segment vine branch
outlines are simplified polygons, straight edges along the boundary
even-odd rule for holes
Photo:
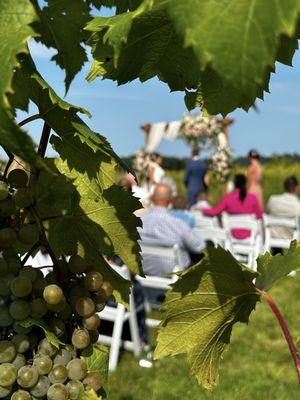
[[[4,178],[6,181],[7,174],[10,167],[14,160],[14,156],[12,152],[9,151],[6,147],[7,146],[2,145],[3,150],[4,150],[8,157],[8,161],[5,168],[4,173]]]
[[[290,332],[288,327],[282,315],[273,300],[265,291],[258,289],[259,294],[265,299],[272,310],[279,323],[290,350],[291,355],[293,359],[295,366],[299,384],[300,384],[300,358],[297,349]]]
[[[37,119],[41,117],[42,116],[38,113],[39,114],[35,114],[23,120],[18,123],[18,126],[21,127],[28,123]]]
[[[39,247],[40,247],[40,243],[39,241],[35,243],[28,251],[25,256],[22,260],[22,266],[24,266],[28,260],[29,258],[35,250]]]
[[[48,122],[44,122],[44,124],[41,136],[40,142],[38,148],[38,153],[43,159],[45,156],[45,155],[49,139],[50,135],[51,127],[46,123]]]

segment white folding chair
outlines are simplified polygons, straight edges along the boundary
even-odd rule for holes
[[[111,336],[100,334],[99,337],[98,342],[110,346],[109,365],[109,370],[114,371],[117,367],[120,348],[122,346],[125,350],[132,351],[136,357],[141,353],[141,347],[136,312],[137,312],[133,295],[131,291],[130,296],[130,309],[127,309],[123,304],[117,303],[117,307],[113,307],[106,305],[104,309],[99,314],[100,319],[113,322],[113,330]],[[122,334],[124,323],[128,320],[129,325],[131,340],[122,340]],[[126,266],[122,267],[113,267],[116,271],[126,279],[130,280],[130,274]]]
[[[270,215],[264,214],[263,218],[263,222],[265,231],[264,252],[269,251],[273,248],[280,248],[282,249],[289,248],[291,241],[299,238],[299,222],[298,217],[281,217]],[[275,229],[280,236],[280,229],[288,229],[291,233],[291,237],[288,239],[276,237]]]
[[[193,210],[188,211],[188,212],[195,220],[195,227],[198,228],[215,227],[219,227],[219,225],[218,218],[205,216],[200,212],[202,211]]]
[[[216,227],[208,227],[206,228],[194,228],[193,230],[199,237],[200,238],[205,241],[210,240],[208,241],[214,242],[213,243],[215,247],[220,246],[224,248],[225,249],[230,249],[230,238],[228,233],[225,229]]]
[[[26,262],[25,265],[27,266],[29,265],[33,267],[38,268],[42,270],[44,276],[45,276],[50,272],[52,272],[52,266],[53,264],[50,256],[46,253],[47,254],[40,252],[42,251],[38,251],[33,258],[31,255]],[[26,255],[26,254],[21,258],[23,259]]]

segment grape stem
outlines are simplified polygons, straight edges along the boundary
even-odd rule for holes
[[[283,317],[278,308],[271,297],[265,291],[258,289],[259,294],[261,295],[268,304],[276,317],[282,330],[287,343],[290,350],[291,355],[294,362],[297,375],[299,384],[300,384],[300,358],[297,349],[290,332],[288,327]]]
[[[18,123],[18,126],[21,127],[28,123],[37,119],[41,117],[42,116],[38,113],[39,114],[35,114],[23,120]]]
[[[4,150],[7,155],[9,160],[8,161],[5,168],[4,173],[3,175],[5,180],[6,180],[8,172],[9,169],[14,160],[14,156],[12,152],[9,151],[6,147],[7,146],[2,145],[3,150]]]
[[[29,258],[35,250],[39,247],[40,247],[40,243],[39,241],[35,243],[29,250],[26,254],[21,263],[22,265],[23,266],[24,266]]]

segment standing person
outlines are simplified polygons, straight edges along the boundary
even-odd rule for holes
[[[259,202],[261,209],[263,209],[263,196],[261,184],[262,174],[262,167],[260,161],[260,156],[258,152],[256,150],[252,149],[248,154],[249,165],[247,171],[247,184],[248,192],[254,194],[257,198]]]
[[[161,166],[163,159],[163,158],[160,154],[156,153],[154,153],[152,157],[152,161],[150,163],[150,182],[153,186],[154,185],[162,183],[163,179],[165,176],[165,172],[164,170]]]
[[[195,147],[192,151],[192,159],[188,162],[186,166],[184,182],[187,188],[188,195],[188,199],[189,207],[191,207],[195,204],[197,200],[197,196],[199,192],[203,192],[205,189],[205,177],[207,172],[207,168],[205,163],[199,157],[199,149]]]

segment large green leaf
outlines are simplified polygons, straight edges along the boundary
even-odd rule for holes
[[[273,256],[268,252],[258,257],[257,262],[259,275],[256,279],[256,286],[265,291],[270,289],[276,282],[289,274],[290,272],[300,270],[300,242],[294,241],[291,244],[289,249],[283,255],[279,254]]]
[[[109,348],[98,344],[94,344],[96,345],[92,345],[87,349],[82,352],[81,357],[85,362],[87,366],[89,372],[95,372],[99,375],[103,388],[106,393],[107,389],[108,375],[109,351]]]
[[[205,388],[211,388],[217,383],[219,363],[223,352],[229,343],[233,325],[237,322],[247,322],[250,314],[259,298],[255,287],[252,282],[256,274],[237,262],[230,253],[220,248],[210,248],[201,262],[180,274],[180,278],[167,294],[163,307],[163,320],[159,327],[158,342],[155,352],[155,358],[167,355],[176,355],[182,353],[186,353],[191,372]]]

